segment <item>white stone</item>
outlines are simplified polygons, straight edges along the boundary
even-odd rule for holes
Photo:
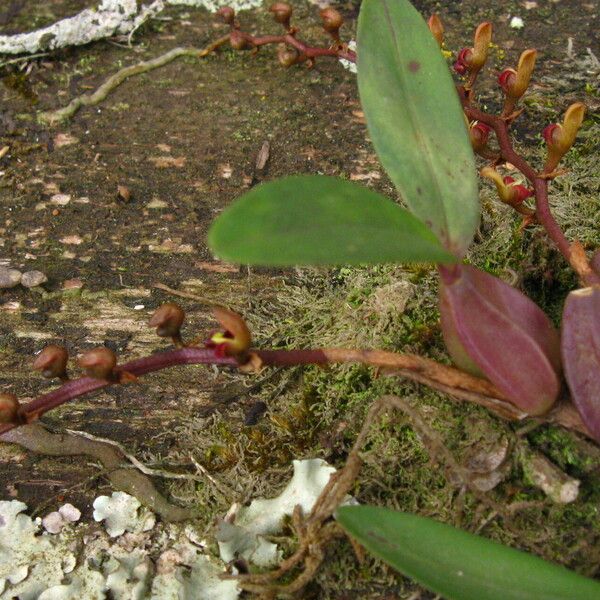
[[[28,288],[32,288],[40,285],[48,281],[48,279],[46,275],[40,271],[35,270],[23,273],[21,280],[22,285]]]
[[[0,266],[0,289],[13,288],[21,282],[22,276],[21,272],[15,269],[7,268],[9,267]]]

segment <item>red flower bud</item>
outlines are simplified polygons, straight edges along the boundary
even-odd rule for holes
[[[235,12],[233,8],[226,6],[219,9],[216,14],[227,24],[232,25],[234,24],[235,16]]]
[[[18,420],[17,416],[19,407],[19,403],[17,397],[11,393],[0,393],[0,423],[5,424],[9,424],[16,423]]]
[[[80,367],[84,369],[88,377],[99,379],[110,380],[114,379],[114,370],[117,363],[117,359],[115,353],[107,347],[100,347],[88,351],[82,354],[78,361]]]
[[[470,138],[474,151],[480,151],[484,149],[487,144],[491,130],[489,126],[481,122],[475,122],[469,129]]]
[[[291,66],[298,62],[299,55],[298,51],[294,48],[290,48],[285,44],[278,44],[277,55],[279,63],[286,68]]]
[[[502,114],[505,115],[510,115],[519,99],[524,95],[528,88],[535,64],[537,53],[535,49],[526,49],[520,56],[517,69],[506,69],[500,73],[498,81],[506,96]]]
[[[286,29],[290,29],[290,21],[292,14],[292,7],[288,4],[284,2],[276,2],[269,8],[269,12],[273,13],[274,20],[279,23],[283,25]]]
[[[565,113],[562,124],[553,124],[549,125],[543,130],[542,134],[547,144],[548,154],[544,170],[548,173],[554,170],[563,156],[571,147],[574,144],[578,131],[582,125],[585,113],[585,105],[579,102],[571,105]]]
[[[335,40],[339,40],[339,30],[343,23],[343,17],[335,8],[328,7],[321,10],[319,14],[322,20],[323,27]]]
[[[177,343],[181,343],[180,329],[185,318],[185,312],[178,304],[169,302],[161,305],[154,313],[149,322],[149,327],[156,327],[156,332],[159,337],[171,337]]]
[[[42,375],[46,378],[59,378],[63,380],[69,379],[66,373],[66,368],[68,360],[68,352],[64,347],[52,344],[45,347],[38,355],[33,363],[33,369],[41,371]]]
[[[510,90],[516,79],[516,72],[512,69],[508,68],[501,72],[498,78],[498,82],[500,86],[506,94],[510,94]]]
[[[533,191],[518,183],[513,178],[509,176],[505,176],[503,179],[504,182],[509,188],[513,193],[513,199],[512,204],[518,204],[522,203],[525,199],[530,197],[534,195]]]
[[[472,55],[472,49],[468,48],[463,48],[459,53],[456,61],[453,66],[454,69],[458,74],[463,75],[469,70],[469,66]]]
[[[550,124],[543,129],[542,135],[545,141],[549,145],[551,145],[557,141],[554,138],[559,129],[559,124]]]

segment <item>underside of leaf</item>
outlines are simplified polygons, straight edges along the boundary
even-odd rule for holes
[[[571,394],[572,399],[586,425],[596,440],[600,443],[600,285],[571,292],[568,296],[563,311],[561,348],[565,375]]]
[[[558,332],[543,311],[534,303],[520,292],[502,281],[469,265],[462,265],[447,269],[441,269],[442,283],[440,290],[440,309],[442,317],[442,326],[448,350],[458,366],[472,372],[470,365],[474,365],[516,405],[529,414],[535,415],[544,413],[553,405],[560,391],[560,349]]]

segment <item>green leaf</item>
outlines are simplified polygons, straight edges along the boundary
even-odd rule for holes
[[[446,248],[461,256],[471,242],[478,223],[480,209],[474,159],[460,104],[450,72],[438,46],[421,16],[407,0],[363,0],[358,25],[358,82],[361,101],[372,141],[384,167],[413,213],[430,226]]]
[[[273,266],[310,265],[367,264],[390,262],[452,262],[455,258],[446,252],[432,233],[415,217],[390,200],[361,186],[336,178],[321,176],[294,176],[264,184],[253,189],[224,211],[211,227],[208,237],[209,246],[220,258],[234,262]]]
[[[430,519],[387,509],[367,506],[352,506],[338,508],[336,519],[352,536],[369,551],[427,588],[449,600],[588,600],[600,597],[600,584],[559,566],[552,564],[530,554],[507,547],[487,539]]]

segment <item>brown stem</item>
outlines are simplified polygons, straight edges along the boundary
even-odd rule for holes
[[[258,363],[263,366],[291,366],[312,364],[321,365],[340,363],[355,363],[374,366],[448,394],[452,397],[484,406],[499,417],[509,420],[523,420],[528,416],[509,402],[507,398],[488,381],[472,376],[457,369],[417,355],[396,353],[377,350],[363,350],[335,348],[299,350],[255,350],[249,353],[250,357],[248,364]],[[236,358],[219,356],[213,349],[187,347],[153,355],[126,363],[117,367],[118,371],[140,376],[174,366],[190,364],[212,364],[233,367],[243,367]],[[83,377],[69,382],[21,407],[19,413],[19,422],[0,425],[0,434],[26,423],[32,422],[49,410],[90,392],[119,383]],[[546,421],[558,424],[592,437],[576,411],[567,404],[561,405],[546,416]]]

